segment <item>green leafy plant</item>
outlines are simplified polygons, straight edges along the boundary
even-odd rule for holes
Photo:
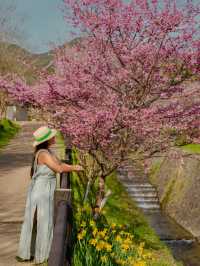
[[[19,131],[20,127],[15,123],[9,120],[5,119],[1,120],[0,121],[0,148],[1,148],[7,144],[11,138],[15,136],[15,134]]]

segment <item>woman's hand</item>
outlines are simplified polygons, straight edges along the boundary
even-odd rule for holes
[[[83,171],[85,169],[80,165],[75,165],[74,168],[75,166],[75,171]]]

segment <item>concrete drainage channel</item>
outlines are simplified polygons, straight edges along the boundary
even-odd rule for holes
[[[171,249],[174,256],[177,260],[182,262],[186,266],[200,266],[200,246],[195,240],[191,234],[186,231],[173,220],[168,216],[161,210],[157,193],[156,188],[151,185],[140,169],[135,168],[132,164],[127,161],[125,164],[118,169],[118,176],[120,181],[122,182],[129,194],[134,200],[138,206],[144,213],[148,221],[151,226],[157,233],[162,241],[164,241]]]

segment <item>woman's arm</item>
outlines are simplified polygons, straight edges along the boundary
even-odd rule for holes
[[[50,153],[46,152],[41,152],[38,159],[38,163],[41,164],[45,164],[51,169],[55,172],[60,173],[64,172],[79,171],[83,171],[83,170],[82,166],[78,165],[69,165],[65,163],[61,163],[56,161]]]

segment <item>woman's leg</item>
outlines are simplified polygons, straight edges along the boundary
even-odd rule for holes
[[[34,257],[35,255],[35,246],[36,242],[37,228],[37,206],[36,208],[33,221],[32,235],[31,244],[31,257]]]
[[[29,260],[31,257],[31,245],[32,233],[33,225],[34,215],[36,208],[37,207],[33,205],[31,201],[31,198],[28,194],[26,206],[25,210],[24,221],[22,225],[20,237],[18,252],[18,256],[23,259]]]
[[[35,258],[35,262],[37,263],[41,263],[47,260],[48,259],[52,241],[53,235],[53,197],[52,192],[54,191],[51,191],[52,187],[51,184],[48,184],[48,193],[44,196],[43,196],[38,205],[37,212],[37,230],[36,243]]]

